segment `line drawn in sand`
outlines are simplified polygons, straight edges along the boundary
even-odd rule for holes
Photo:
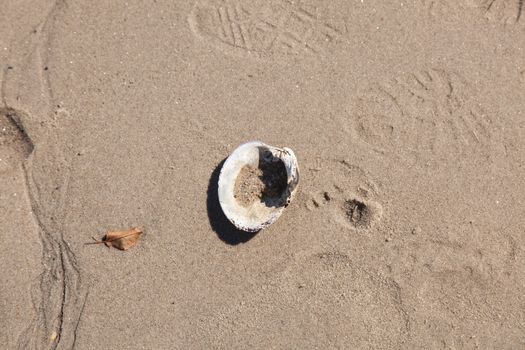
[[[301,2],[286,0],[271,1],[258,4],[244,4],[230,0],[214,1],[197,2],[188,17],[188,22],[193,33],[198,37],[227,53],[253,54],[263,56],[279,54],[296,56],[312,54],[317,55],[329,50],[338,43],[346,32],[346,25],[342,19],[336,19],[332,16],[323,15],[321,9],[305,5]]]
[[[326,176],[321,173],[320,180],[323,182],[315,186],[323,190],[310,194],[306,204],[307,209],[312,211],[323,210],[328,210],[330,216],[335,222],[343,227],[360,232],[368,230],[377,224],[381,219],[383,215],[383,208],[376,199],[379,193],[379,187],[368,175],[363,169],[345,160],[332,160],[328,166],[323,167],[331,172],[331,176]],[[343,179],[336,183],[325,179]]]
[[[81,271],[75,254],[64,236],[63,222],[70,177],[70,171],[58,151],[54,152],[47,148],[35,148],[21,121],[29,118],[24,112],[10,108],[2,108],[0,113],[5,115],[12,125],[7,144],[15,145],[18,158],[23,160],[23,171],[25,179],[26,191],[34,218],[38,226],[38,233],[42,247],[42,262],[43,270],[37,280],[33,283],[31,291],[31,302],[36,314],[27,321],[26,327],[18,337],[17,349],[40,348],[52,349],[61,348],[73,348],[76,341],[77,331],[87,298],[88,289],[81,277]],[[41,167],[35,166],[35,158],[39,162],[51,159],[48,157],[58,157],[53,159],[58,161],[54,164]],[[44,207],[43,203],[54,203]],[[60,115],[68,111],[59,111]]]
[[[460,20],[465,11],[473,10],[478,12],[482,16],[488,20],[505,24],[514,24],[519,22],[523,14],[523,6],[524,0],[437,0],[426,0],[425,4],[431,17],[456,20]]]
[[[438,69],[429,70],[407,74],[383,84],[378,84],[368,89],[354,98],[351,104],[351,132],[355,138],[364,143],[378,153],[398,156],[405,161],[414,162],[421,160],[427,161],[431,159],[449,159],[466,155],[483,154],[483,150],[489,152],[491,143],[497,135],[497,124],[476,101],[475,94],[464,78],[457,73]]]
[[[22,144],[24,160],[22,164],[26,187],[26,192],[34,219],[38,227],[38,234],[42,248],[42,272],[31,288],[31,303],[35,313],[25,324],[25,329],[18,335],[16,349],[71,349],[75,347],[80,320],[84,311],[89,289],[82,272],[76,255],[66,238],[65,225],[68,191],[71,178],[70,161],[68,154],[63,150],[67,148],[60,137],[58,125],[65,126],[72,118],[67,110],[59,106],[54,96],[51,82],[45,68],[48,64],[53,26],[58,17],[66,10],[67,4],[62,0],[57,0],[50,5],[41,22],[32,29],[30,33],[19,41],[14,41],[11,45],[19,47],[9,59],[16,64],[16,69],[5,69],[0,89],[0,114],[5,114],[9,122],[17,125],[19,137],[27,144]],[[38,146],[33,148],[34,140],[38,140]],[[46,138],[38,138],[43,133]]]

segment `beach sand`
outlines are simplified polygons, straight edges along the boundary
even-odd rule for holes
[[[0,260],[2,267],[0,289],[0,344],[6,349],[525,349],[525,11],[517,0],[382,1],[378,0],[293,1],[283,0],[250,1],[220,0],[124,2],[117,1],[7,0],[0,5]],[[276,223],[255,235],[238,231],[224,217],[217,199],[217,179],[223,161],[237,146],[252,139],[295,150],[302,175],[296,197]],[[127,251],[86,244],[108,232],[141,227],[144,232],[136,246]]]

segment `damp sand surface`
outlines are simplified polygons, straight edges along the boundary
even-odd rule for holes
[[[108,1],[3,0],[0,6],[0,279],[0,340],[2,349],[327,349],[523,349],[525,330],[525,171],[525,10],[518,0],[366,1],[207,0],[138,2]],[[221,211],[216,192],[221,163],[239,145],[252,140],[294,149],[302,175],[294,199],[275,223],[255,235],[235,230]],[[246,205],[282,194],[281,179],[266,178],[260,166],[241,173],[238,198]],[[140,226],[145,231],[135,246],[125,251],[87,244],[111,231],[121,231]]]

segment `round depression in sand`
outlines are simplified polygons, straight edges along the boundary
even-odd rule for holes
[[[223,166],[219,177],[218,192],[221,208],[228,219],[239,229],[250,232],[256,232],[270,225],[278,219],[293,197],[299,178],[299,174],[297,162],[295,155],[291,149],[274,147],[258,141],[253,141],[241,145],[228,157]]]

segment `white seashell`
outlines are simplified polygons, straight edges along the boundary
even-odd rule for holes
[[[277,148],[258,141],[253,141],[241,145],[227,158],[221,170],[218,185],[218,195],[221,207],[225,215],[238,229],[249,232],[256,232],[272,224],[277,220],[293,198],[299,179],[299,171],[296,156],[290,148]]]

